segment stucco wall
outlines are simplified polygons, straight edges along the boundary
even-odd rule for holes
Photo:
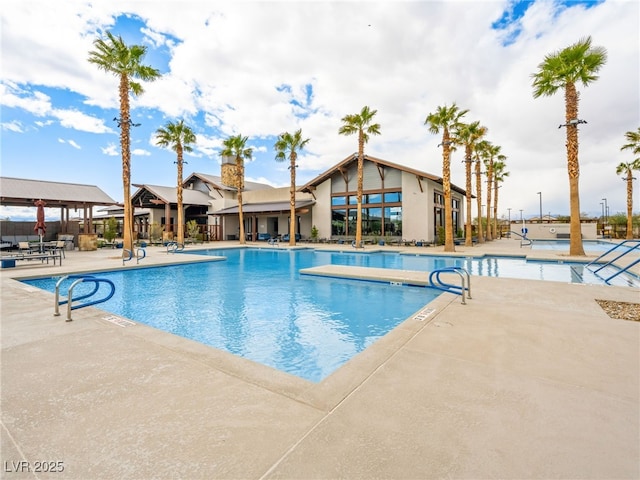
[[[402,192],[403,238],[410,239],[432,241],[434,236],[430,232],[433,228],[432,226],[433,208],[428,207],[431,203],[429,199],[433,198],[431,182],[421,179],[423,191],[420,191],[420,185],[415,175],[403,171],[402,180]]]
[[[328,180],[317,186],[315,192],[316,202],[312,210],[312,218],[311,222],[318,230],[318,239],[327,238],[325,239],[331,238],[331,180]]]
[[[531,239],[554,239],[558,239],[558,233],[567,240],[570,230],[570,223],[544,223],[540,224],[534,223],[528,223],[525,221],[524,227],[522,223],[512,223],[510,230],[518,234],[522,234],[522,228],[527,229],[527,237]],[[594,240],[598,239],[596,223],[581,223],[581,229],[584,240]],[[517,234],[510,237],[519,242],[520,238]]]

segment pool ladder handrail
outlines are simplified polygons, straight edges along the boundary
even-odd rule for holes
[[[635,249],[640,247],[640,240],[626,240],[617,244],[587,264],[584,268],[588,268],[594,265],[599,265],[599,268],[591,271],[595,274],[606,267],[614,264],[619,259],[630,253]],[[635,245],[606,263],[597,263],[598,261],[625,244],[635,244]],[[625,267],[620,269],[619,271],[603,280],[609,285],[609,281],[620,274],[625,272],[635,265],[640,263],[640,257]]]
[[[54,316],[60,316],[59,307],[61,305],[67,304],[67,322],[72,321],[71,315],[71,311],[77,309],[105,302],[112,298],[115,292],[115,285],[111,280],[95,277],[91,275],[69,275],[61,277],[56,283],[55,290]],[[110,286],[111,290],[106,297],[89,302],[73,306],[73,289],[79,284],[85,282],[94,282],[94,289],[90,292],[76,297],[76,301],[85,299],[94,295],[99,289],[99,283],[105,283]],[[62,284],[66,279],[75,279],[68,289],[67,298],[61,301],[59,292]]]
[[[444,267],[432,271],[429,276],[429,286],[443,291],[456,294],[461,295],[462,299],[461,303],[466,305],[465,296],[466,293],[466,298],[471,299],[471,293],[470,274],[465,268],[457,266],[452,266],[450,267]],[[461,279],[461,286],[451,284],[443,282],[440,278],[441,273],[455,273],[459,275]]]
[[[527,246],[532,246],[533,242],[533,240],[521,234],[514,231],[510,231],[509,233],[513,233],[521,238],[520,243],[520,247]],[[529,243],[524,243],[524,242],[528,242]]]
[[[175,253],[178,251],[183,251],[185,247],[183,243],[175,242],[176,241],[171,241],[166,243],[167,253]]]
[[[139,261],[145,258],[146,258],[146,250],[143,248],[137,248],[136,247],[135,252],[136,263],[139,264]],[[123,257],[123,267],[125,263],[125,262],[130,261],[134,257],[134,253],[133,251],[128,249],[124,249],[124,253],[128,253],[128,257]]]

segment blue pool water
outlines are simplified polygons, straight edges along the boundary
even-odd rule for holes
[[[538,250],[569,251],[569,240],[534,240],[532,244],[532,250]],[[583,249],[587,252],[602,253],[614,247],[617,243],[601,240],[583,240]],[[619,248],[625,248],[624,246]]]
[[[300,276],[298,270],[331,262],[326,255],[314,255],[311,250],[276,250],[234,249],[205,252],[210,255],[226,255],[227,261],[221,261],[105,272],[94,275],[111,280],[117,285],[113,299],[97,306],[104,310],[229,352],[315,382],[320,381],[442,293],[428,288],[393,286],[383,283]],[[25,282],[50,291],[55,291],[56,278],[29,280]],[[92,284],[80,284],[74,290],[74,297],[82,294],[81,286],[89,290]],[[60,291],[65,295],[72,280],[67,280]]]
[[[148,268],[134,268],[97,274],[116,283],[114,298],[98,306],[107,311],[235,354],[315,382],[320,381],[439,295],[439,291],[420,287],[392,286],[387,283],[325,278],[298,274],[300,269],[330,264],[425,271],[450,266],[462,266],[473,275],[581,283],[603,284],[602,277],[595,275],[581,263],[531,262],[524,258],[498,257],[471,258],[387,253],[372,253],[274,249],[227,249],[190,252],[213,256],[224,256],[228,260]],[[29,284],[54,292],[57,278],[25,280]],[[640,279],[624,274],[611,281],[615,285],[640,287]],[[89,288],[89,284],[81,284],[74,292],[74,297],[82,294],[80,287]],[[61,290],[66,295],[68,282]]]

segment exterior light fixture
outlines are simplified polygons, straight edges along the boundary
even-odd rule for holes
[[[127,123],[131,126],[133,127],[137,127],[141,126],[141,123],[133,123],[131,119],[129,119]],[[118,127],[121,127],[122,123],[123,123],[121,119],[122,118],[115,117],[114,116],[113,121],[117,122]]]
[[[568,123],[564,124],[560,124],[558,128],[562,128],[563,126],[565,127],[572,126],[576,127],[579,124],[587,124],[587,122],[586,120],[578,119],[570,119]]]

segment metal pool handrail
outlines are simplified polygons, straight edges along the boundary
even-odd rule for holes
[[[466,304],[465,297],[465,292],[468,299],[472,299],[471,294],[470,275],[468,271],[461,267],[453,266],[451,267],[446,267],[434,270],[429,274],[429,285],[433,288],[456,294],[461,295],[462,299],[462,304]],[[441,273],[455,273],[459,275],[461,279],[461,286],[451,284],[443,282],[440,278]]]
[[[72,321],[71,315],[71,311],[77,309],[105,302],[112,298],[115,292],[115,284],[110,280],[102,278],[98,278],[90,275],[69,275],[60,278],[56,284],[55,291],[55,295],[54,316],[59,316],[59,306],[67,303],[67,322]],[[104,283],[110,286],[110,292],[106,297],[77,305],[72,305],[73,299],[73,290],[75,286],[84,282],[94,282],[94,287],[91,292],[81,295],[75,299],[76,301],[88,298],[94,295],[99,289],[99,284]],[[68,279],[76,279],[69,288],[66,300],[59,301],[59,292],[62,282]]]
[[[598,257],[587,264],[586,267],[588,267],[594,264],[607,255],[622,246],[628,243],[635,243],[636,245],[626,251],[625,251],[612,260],[602,265],[601,267],[594,271],[594,273],[607,266],[611,264],[620,258],[624,256],[640,246],[640,240],[625,240],[611,248],[602,254]]]
[[[173,242],[167,242],[166,245],[167,249],[167,253],[174,253],[178,251],[183,251],[185,247],[183,243],[175,242],[171,241]]]
[[[136,262],[138,265],[140,260],[146,258],[146,250],[143,248],[136,248],[135,251]],[[128,253],[128,259],[127,257],[123,257],[123,267],[126,261],[130,261],[133,257],[133,251],[126,249],[125,248],[124,252]]]
[[[510,231],[509,233],[512,233],[520,237],[521,237],[520,243],[520,247],[525,246],[530,246],[533,244],[533,240],[525,236],[527,234],[523,235],[514,231]],[[522,243],[524,242],[529,242],[527,243]]]

